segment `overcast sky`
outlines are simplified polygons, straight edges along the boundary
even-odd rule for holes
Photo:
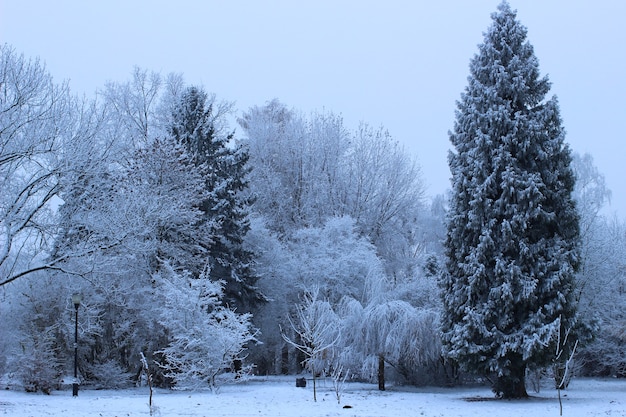
[[[9,44],[28,57],[40,57],[58,82],[68,78],[73,91],[90,96],[108,81],[127,81],[134,66],[165,73],[182,72],[187,83],[200,85],[220,98],[235,102],[239,112],[277,97],[285,105],[306,112],[326,109],[343,115],[346,126],[352,129],[362,120],[374,126],[382,125],[419,160],[431,195],[444,192],[449,186],[448,151],[450,147],[447,132],[453,127],[455,104],[467,82],[469,60],[475,54],[500,0],[397,1],[337,0],[284,1],[190,0],[165,1],[0,0],[0,42]],[[511,7],[518,10],[518,19],[528,28],[542,74],[548,74],[552,82],[552,93],[558,96],[568,142],[575,152],[591,154],[614,194],[610,210],[626,219],[626,24],[626,0],[511,0]]]

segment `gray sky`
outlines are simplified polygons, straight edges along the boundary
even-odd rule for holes
[[[0,42],[10,44],[28,57],[40,57],[58,82],[68,78],[73,91],[90,95],[109,81],[127,81],[135,65],[148,70],[183,73],[187,83],[200,85],[220,98],[235,102],[240,112],[276,97],[286,105],[307,112],[325,109],[342,114],[347,128],[356,128],[360,121],[383,126],[412,153],[417,156],[432,195],[449,189],[449,172],[447,164],[448,131],[453,127],[455,104],[466,84],[469,64],[500,0],[397,1],[341,0],[280,1],[192,0],[167,1],[0,0]],[[609,210],[626,219],[626,137],[623,126],[626,116],[626,0],[510,0],[510,4],[529,31],[528,36],[535,49],[542,74],[548,74],[552,82],[552,93],[558,95],[568,142],[575,152],[592,154],[614,195]]]

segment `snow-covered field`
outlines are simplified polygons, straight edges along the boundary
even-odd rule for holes
[[[270,377],[222,387],[217,394],[206,391],[183,392],[179,391],[157,390],[153,399],[155,416],[255,416],[259,417],[298,416],[479,416],[497,417],[522,416],[528,417],[559,416],[559,404],[556,390],[543,389],[539,394],[532,393],[532,399],[514,401],[494,400],[489,388],[427,388],[391,387],[385,392],[378,392],[373,384],[347,383],[339,405],[330,380],[320,383],[317,402],[313,401],[311,383],[305,388],[295,388],[295,377]],[[0,391],[0,415],[19,417],[28,416],[55,416],[74,417],[97,416],[149,416],[148,388],[137,388],[128,390],[114,391],[81,390],[78,397],[72,397],[71,390],[55,391],[52,395],[32,394],[9,390]],[[575,379],[568,390],[562,392],[563,402],[563,416],[575,417],[590,416],[626,416],[626,380]]]

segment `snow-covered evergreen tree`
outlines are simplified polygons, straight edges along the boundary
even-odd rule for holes
[[[257,279],[250,267],[253,260],[253,254],[243,248],[243,240],[250,227],[248,218],[250,201],[243,197],[242,192],[247,186],[248,154],[244,147],[234,143],[233,134],[224,134],[219,124],[226,107],[215,102],[215,97],[210,97],[201,88],[189,87],[182,95],[178,104],[174,109],[170,131],[173,138],[184,145],[198,166],[203,165],[207,169],[204,173],[208,195],[200,207],[205,214],[204,221],[212,222],[214,240],[208,247],[211,280],[225,280],[225,300],[229,305],[248,311],[252,305],[263,299],[255,285]]]
[[[579,261],[579,236],[578,215],[571,195],[575,180],[570,164],[570,151],[565,142],[556,98],[545,99],[550,87],[549,79],[540,76],[538,62],[532,47],[526,39],[527,31],[516,19],[516,12],[504,1],[492,16],[493,22],[470,65],[468,84],[457,105],[456,120],[450,139],[454,148],[449,157],[453,191],[449,212],[446,244],[447,272],[441,281],[444,302],[443,337],[447,355],[473,372],[495,374],[494,392],[503,397],[525,397],[525,369],[546,366],[552,359],[556,334],[560,325],[569,330],[575,323],[574,280]]]

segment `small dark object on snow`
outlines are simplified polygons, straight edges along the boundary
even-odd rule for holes
[[[304,378],[297,378],[296,381],[296,387],[300,387],[305,388],[306,386],[306,378],[302,377]]]
[[[344,405],[343,408],[346,409],[350,409],[353,407],[349,405]]]

